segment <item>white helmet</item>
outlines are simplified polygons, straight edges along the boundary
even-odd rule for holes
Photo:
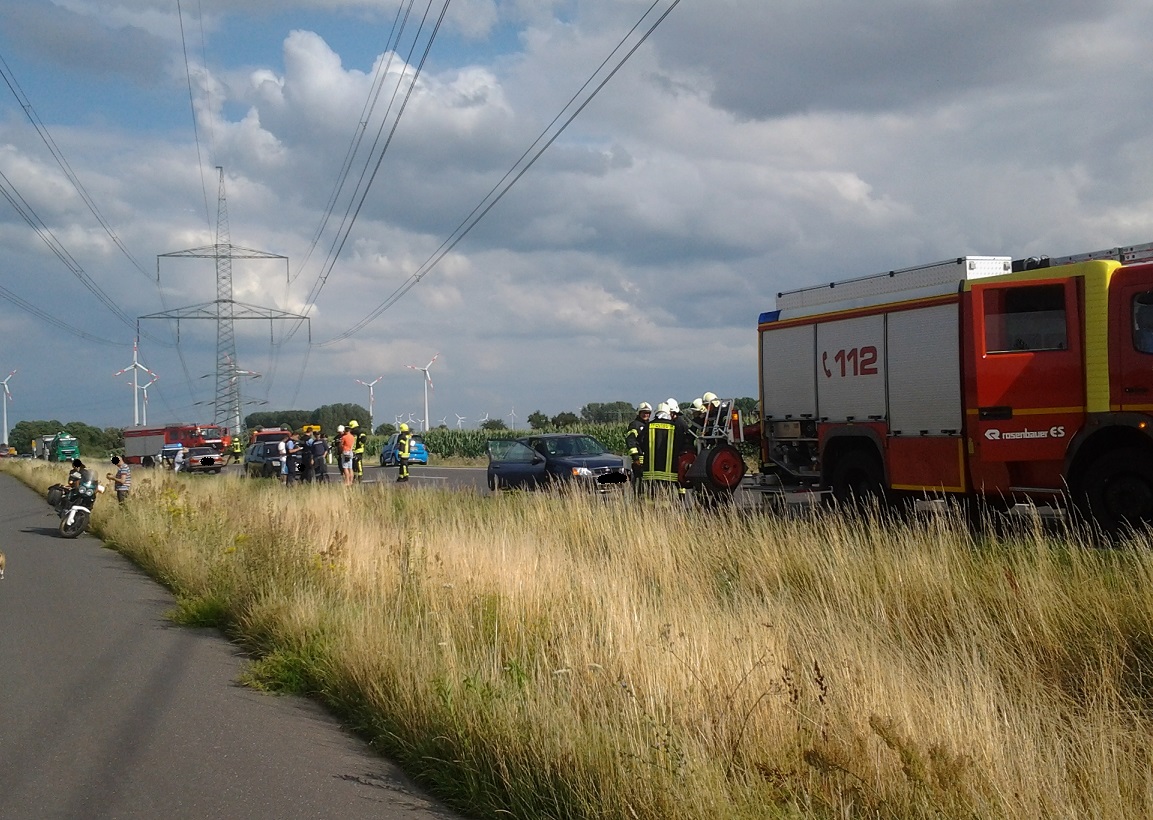
[[[342,433],[346,430],[345,429],[344,425],[338,425],[336,429],[338,433]]]
[[[638,413],[643,412],[651,412],[652,408],[651,404],[647,402],[641,402],[638,406]]]
[[[658,404],[657,411],[659,413],[669,413],[669,407],[667,403],[663,402]]]
[[[709,404],[715,407],[719,406],[720,402],[718,398],[715,393],[710,392],[706,392],[702,398],[704,403]]]
[[[682,411],[680,411],[679,403],[673,398],[669,398],[666,402],[668,409],[670,413],[678,414]]]
[[[692,407],[694,411],[698,411],[703,410],[704,407],[703,398],[698,397],[692,401]]]

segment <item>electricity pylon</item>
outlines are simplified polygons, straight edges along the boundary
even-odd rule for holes
[[[305,315],[237,302],[233,298],[232,259],[284,259],[288,277],[288,257],[232,245],[230,239],[223,167],[217,166],[219,174],[216,241],[214,245],[163,254],[157,256],[157,278],[159,282],[161,258],[213,258],[216,264],[217,297],[215,301],[148,315],[138,318],[176,320],[177,340],[179,344],[179,320],[213,320],[217,323],[216,368],[216,389],[214,405],[214,423],[228,425],[233,435],[241,433],[241,402],[239,381],[236,377],[236,348],[234,323],[238,320],[267,320],[271,323],[276,320],[301,320],[309,322],[309,341],[311,337],[310,319]]]

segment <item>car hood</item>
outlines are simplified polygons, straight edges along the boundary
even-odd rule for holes
[[[549,459],[550,464],[565,467],[585,467],[590,469],[603,468],[623,468],[623,460],[621,456],[607,454],[598,456],[555,456]]]

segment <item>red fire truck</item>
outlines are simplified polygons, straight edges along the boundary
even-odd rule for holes
[[[209,446],[222,451],[231,443],[228,428],[214,425],[175,424],[161,427],[135,428],[125,428],[124,439],[125,460],[129,463],[151,465],[173,457],[177,451],[183,447]]]
[[[1041,503],[1070,501],[1110,532],[1153,521],[1153,243],[1149,244],[1055,259],[972,256],[777,294],[776,309],[759,316],[759,352],[762,468],[754,483],[763,490],[790,488],[829,493],[843,502],[867,496],[883,501],[916,495],[982,498],[994,507],[1025,500]]]

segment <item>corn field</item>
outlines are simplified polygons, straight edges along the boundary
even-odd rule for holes
[[[421,434],[431,456],[469,458],[484,458],[487,454],[486,442],[491,439],[515,439],[534,433],[557,432],[587,434],[599,440],[609,451],[619,454],[625,453],[625,425],[605,424],[581,424],[558,430],[549,428],[535,431],[525,430],[459,430],[436,428]],[[381,446],[377,443],[377,453]]]

